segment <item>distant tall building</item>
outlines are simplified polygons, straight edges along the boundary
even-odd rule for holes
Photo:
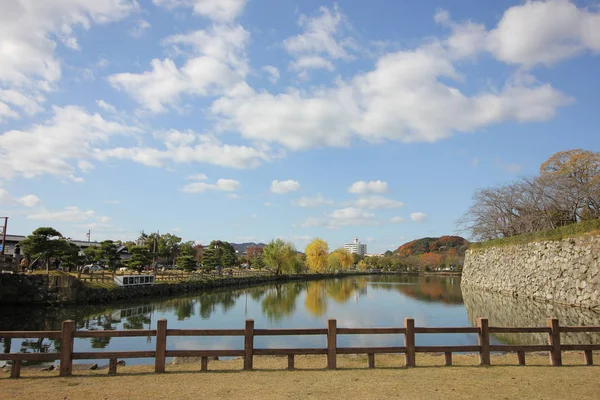
[[[348,251],[353,254],[359,254],[360,256],[364,256],[367,252],[367,246],[366,244],[362,244],[360,243],[358,238],[354,238],[353,243],[345,244],[344,245],[344,249]]]

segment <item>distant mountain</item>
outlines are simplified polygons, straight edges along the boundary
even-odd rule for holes
[[[230,243],[238,253],[239,254],[241,254],[245,252],[248,247],[252,247],[254,246],[261,247],[261,248],[266,246],[267,245],[263,243],[259,243],[250,242],[246,243],[239,243],[241,244],[235,243]]]
[[[418,239],[404,244],[398,248],[395,252],[401,256],[418,256],[427,253],[445,253],[452,249],[455,249],[459,256],[463,256],[469,244],[467,240],[458,236],[444,236],[440,237],[434,238],[429,237]]]

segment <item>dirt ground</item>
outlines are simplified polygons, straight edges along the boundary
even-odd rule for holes
[[[405,369],[403,355],[376,355],[376,369],[367,369],[367,356],[338,356],[338,370],[325,370],[325,356],[296,356],[295,371],[287,371],[287,357],[254,357],[254,371],[241,371],[243,360],[209,361],[209,372],[200,372],[200,363],[168,365],[166,374],[153,374],[153,365],[119,367],[118,376],[107,376],[107,369],[76,371],[73,377],[59,378],[57,371],[46,372],[39,369],[23,368],[21,379],[8,379],[9,371],[0,372],[0,399],[82,399],[86,400],[105,399],[211,399],[215,398],[272,399],[384,399],[388,398],[413,399],[600,399],[600,366],[583,366],[583,353],[563,354],[564,367],[550,367],[547,355],[527,355],[527,366],[518,366],[515,354],[492,356],[492,367],[478,367],[478,355],[454,355],[454,366],[445,368],[443,355],[417,355],[417,368]]]

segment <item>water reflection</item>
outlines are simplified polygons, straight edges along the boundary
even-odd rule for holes
[[[600,325],[600,315],[590,311],[535,302],[482,292],[469,291],[461,292],[460,279],[455,277],[390,276],[357,277],[259,286],[245,289],[212,291],[199,294],[107,307],[41,308],[0,308],[0,330],[61,330],[62,320],[73,319],[78,330],[155,329],[157,319],[166,318],[171,329],[242,329],[244,319],[252,318],[259,328],[325,328],[327,318],[337,318],[339,327],[365,327],[402,326],[404,317],[414,318],[418,326],[473,326],[478,316],[488,317],[492,326],[544,326],[547,317],[558,317],[563,325]],[[75,351],[90,351],[101,348],[105,351],[152,350],[154,346],[154,337],[138,338],[103,338],[75,339]],[[179,349],[224,348],[243,348],[242,339],[213,337],[168,337],[168,348]],[[338,338],[339,346],[401,346],[402,335],[343,335]],[[260,337],[256,339],[257,347],[321,347],[325,345],[323,336],[300,337]],[[1,340],[2,351],[47,352],[59,351],[60,340],[7,340]],[[476,344],[477,339],[475,334],[451,334],[445,335],[417,335],[417,345],[461,345]],[[492,343],[544,344],[547,336],[542,334],[513,335],[492,336]],[[564,339],[566,343],[600,343],[600,334],[569,334]],[[130,362],[148,362],[142,359]]]
[[[478,317],[488,317],[490,326],[517,327],[545,327],[547,318],[558,318],[561,326],[600,326],[600,313],[591,310],[540,302],[483,291],[478,291],[463,287],[463,294],[464,302],[469,319],[474,326]],[[529,333],[525,334],[498,334],[494,335],[498,340],[510,344],[547,344],[547,334],[541,333]],[[600,343],[600,333],[562,333],[561,342],[567,344],[589,344]]]
[[[462,304],[463,300],[461,290],[459,277],[451,277],[443,278],[432,276],[404,275],[398,276],[383,276],[375,282],[371,283],[372,287],[384,290],[397,291],[409,297],[417,299],[421,301],[448,304]]]

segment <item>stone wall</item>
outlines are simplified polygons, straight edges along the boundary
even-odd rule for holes
[[[467,250],[461,285],[466,288],[476,288],[544,301],[590,308],[600,308],[600,235],[588,235],[556,241],[548,241],[471,250]]]

